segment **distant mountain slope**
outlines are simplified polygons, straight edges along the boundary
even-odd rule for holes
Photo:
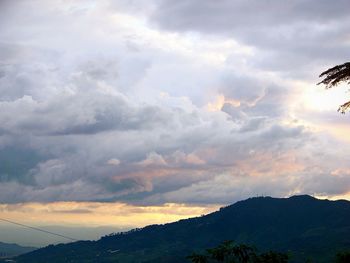
[[[16,256],[22,254],[27,253],[36,249],[37,248],[30,247],[26,247],[20,246],[16,244],[11,244],[0,242],[0,258]]]
[[[151,225],[139,230],[135,230],[120,234],[106,236],[97,241],[84,241],[61,245],[51,246],[28,253],[17,258],[17,262],[31,263],[50,262],[124,262],[186,262],[185,257],[195,250],[200,250],[214,246],[225,240],[233,240],[238,243],[245,243],[254,245],[260,250],[267,250],[271,249],[283,252],[292,251],[294,262],[304,262],[307,257],[315,258],[317,262],[330,262],[332,257],[337,251],[350,248],[350,202],[342,200],[338,201],[319,200],[309,196],[295,196],[288,198],[279,198],[263,197],[251,198],[237,203],[205,216],[183,220],[173,223],[162,225]]]

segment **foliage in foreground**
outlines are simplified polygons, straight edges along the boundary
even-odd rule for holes
[[[207,249],[205,254],[195,254],[195,253],[188,257],[193,263],[210,263],[214,262],[237,263],[287,263],[289,258],[287,254],[283,253],[275,252],[271,251],[259,254],[255,248],[243,244],[239,245],[235,245],[232,241],[226,241],[217,247],[211,249]]]
[[[267,252],[259,254],[255,248],[244,244],[237,245],[230,241],[226,241],[221,244],[215,248],[207,249],[205,254],[201,254],[195,253],[187,257],[192,263],[215,263],[219,262],[228,263],[288,263],[290,258],[288,254],[272,251]],[[350,263],[350,251],[346,251],[337,253],[334,263]],[[305,262],[314,262],[309,260],[308,260]]]
[[[322,84],[326,85],[327,90],[328,89],[336,86],[342,82],[346,82],[350,85],[350,62],[346,62],[346,63],[339,65],[337,65],[321,73],[319,77],[324,77],[324,79],[320,82],[317,84]],[[346,110],[350,109],[350,101],[347,101],[339,107],[338,111],[344,114]]]
[[[350,261],[350,251],[346,251],[348,252],[341,252],[337,254],[335,263],[349,263]]]

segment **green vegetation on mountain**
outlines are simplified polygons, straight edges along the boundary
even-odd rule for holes
[[[262,254],[272,250],[282,254],[288,254],[291,262],[327,262],[334,262],[336,253],[350,249],[350,202],[342,200],[337,201],[321,200],[308,196],[296,196],[288,198],[279,198],[263,197],[251,198],[220,209],[219,211],[204,216],[162,225],[153,225],[127,232],[108,235],[97,241],[81,241],[68,244],[52,245],[15,258],[17,263],[66,262],[120,262],[124,263],[133,262],[165,262],[169,263],[188,262],[187,256],[193,253],[202,254],[209,248],[214,247],[226,240],[231,240],[236,244],[245,244],[250,247],[256,247]]]

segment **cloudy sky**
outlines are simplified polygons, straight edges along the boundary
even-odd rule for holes
[[[346,0],[296,0],[285,2],[274,0],[178,0],[108,0],[102,1],[36,0],[0,1],[0,217],[38,226],[54,225],[87,227],[110,226],[124,228],[171,221],[207,213],[223,205],[257,195],[284,197],[296,194],[307,194],[328,198],[350,198],[350,114],[340,115],[336,108],[350,97],[345,84],[329,91],[317,85],[321,71],[349,60],[350,40],[350,3]],[[12,237],[8,234],[3,242]]]

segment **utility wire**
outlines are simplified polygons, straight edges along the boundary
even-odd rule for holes
[[[27,225],[19,223],[9,220],[1,218],[0,217],[0,221],[2,221],[16,225],[20,226],[34,230],[42,232],[48,234],[58,236],[63,238],[68,239],[72,241],[79,241],[79,240],[74,238],[63,235],[49,231],[35,227],[34,227]]]

